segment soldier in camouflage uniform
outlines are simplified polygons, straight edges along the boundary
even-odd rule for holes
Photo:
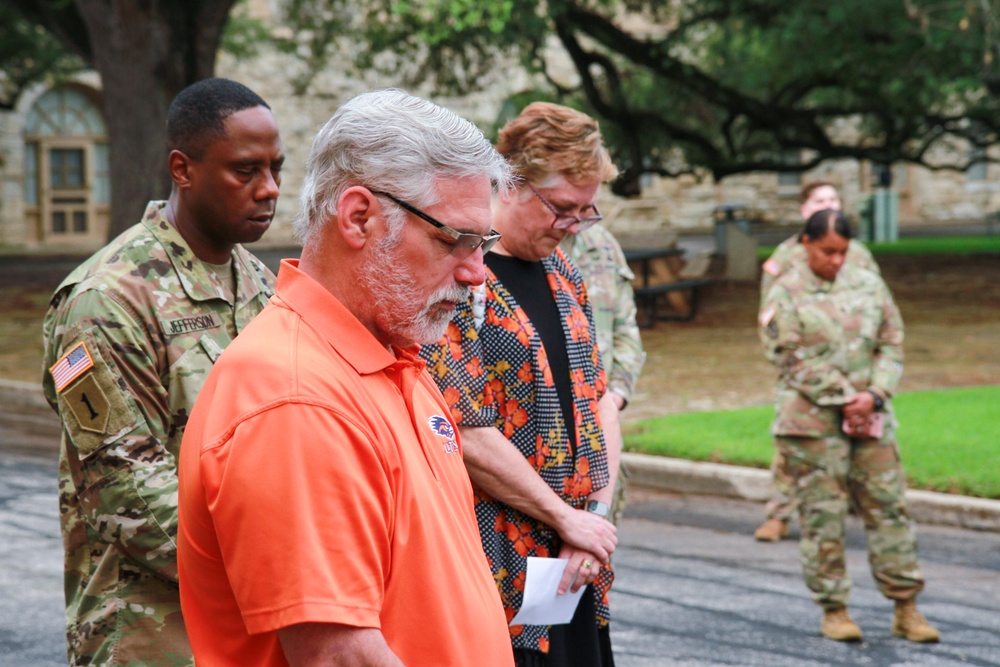
[[[871,568],[880,592],[897,603],[892,632],[913,641],[938,641],[939,635],[916,610],[915,598],[925,585],[917,560],[915,533],[904,502],[905,481],[895,437],[896,424],[891,399],[902,374],[903,322],[888,288],[876,273],[844,264],[851,230],[842,212],[826,210],[814,214],[807,223],[802,239],[808,262],[783,274],[770,291],[760,315],[760,331],[766,354],[778,369],[776,416],[772,429],[782,456],[784,474],[794,482],[802,524],[801,559],[806,583],[824,612],[820,631],[829,638],[842,641],[861,640],[861,631],[846,612],[850,584],[845,565],[844,524],[850,501],[864,520]],[[884,424],[882,431],[865,425],[881,418]]]
[[[755,538],[760,541],[778,541],[788,533],[788,524],[796,512],[793,482],[783,476],[780,450],[776,446],[772,468],[774,494],[767,504],[765,521],[755,530]],[[781,275],[796,266],[805,266],[806,252],[800,241],[801,234],[796,234],[778,245],[775,250],[762,267],[761,286],[761,304],[762,308],[772,285]],[[833,184],[826,181],[811,181],[803,186],[800,196],[800,212],[804,221],[817,211],[825,209],[841,210],[840,198]],[[871,253],[863,243],[850,238],[845,263],[880,274],[880,270]]]
[[[263,100],[239,83],[209,78],[182,91],[170,107],[167,126],[170,172],[174,183],[169,201],[150,202],[142,219],[73,271],[55,291],[44,322],[43,392],[63,423],[59,471],[60,513],[65,551],[65,586],[68,652],[70,665],[189,665],[193,663],[180,608],[176,558],[177,502],[177,458],[188,415],[206,375],[222,351],[261,309],[273,291],[273,274],[238,243],[259,240],[273,217],[283,153],[273,116]]]
[[[577,233],[569,233],[560,245],[577,267],[583,277],[590,298],[600,355],[607,374],[608,390],[617,406],[617,411],[601,412],[603,429],[616,428],[620,430],[618,411],[623,410],[631,398],[646,357],[641,341],[636,318],[636,306],[631,281],[634,277],[618,242],[610,231],[598,223]],[[621,461],[610,515],[614,523],[619,521],[624,510],[627,490],[628,469]]]

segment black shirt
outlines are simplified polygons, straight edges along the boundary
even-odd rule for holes
[[[485,258],[485,262],[523,310],[539,335],[545,350],[554,381],[563,417],[571,443],[576,443],[576,431],[573,406],[572,382],[566,345],[566,333],[563,327],[559,311],[551,290],[542,261],[533,262],[489,252]],[[575,447],[571,445],[571,451],[575,451]]]

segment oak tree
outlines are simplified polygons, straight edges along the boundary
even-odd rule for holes
[[[1000,17],[997,0],[669,0],[492,0],[372,0],[355,4],[334,0],[290,0],[289,7],[308,4],[313,16],[343,17],[348,5],[365,8],[355,27],[363,31],[369,49],[357,60],[362,67],[381,66],[408,73],[413,81],[432,79],[441,90],[464,91],[489,81],[506,60],[513,58],[542,77],[546,84],[520,96],[522,102],[545,95],[580,107],[600,117],[623,174],[614,187],[621,194],[637,194],[639,176],[646,172],[669,175],[705,169],[717,178],[757,170],[806,170],[829,158],[858,158],[885,164],[902,161],[938,168],[965,169],[972,161],[994,159],[986,149],[997,142],[1000,129]],[[576,73],[575,81],[557,74],[555,69],[567,56]],[[332,43],[313,31],[314,51]],[[563,56],[553,56],[553,39],[561,46]]]
[[[103,110],[110,142],[111,228],[109,233],[112,237],[138,221],[148,200],[167,198],[170,187],[164,156],[166,114],[170,101],[185,86],[212,75],[224,29],[234,0],[2,0],[5,13],[14,8],[29,25],[40,26],[67,51],[101,74]]]

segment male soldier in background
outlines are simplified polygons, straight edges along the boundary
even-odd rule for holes
[[[755,531],[754,536],[758,541],[775,542],[787,535],[789,522],[796,512],[793,482],[782,475],[783,466],[780,453],[776,448],[772,468],[774,494],[766,506],[766,519]],[[784,273],[794,267],[803,265],[806,260],[806,252],[801,242],[801,233],[797,233],[779,244],[771,256],[763,265],[762,270],[760,299],[763,305],[774,282]],[[841,210],[841,201],[835,186],[827,181],[818,180],[805,183],[800,194],[800,214],[805,222],[814,213],[821,210]],[[850,239],[844,264],[868,270],[880,275],[880,270],[871,253],[864,244],[854,239]]]
[[[204,380],[220,353],[263,307],[273,291],[273,274],[239,244],[258,240],[268,228],[275,210],[284,152],[269,105],[245,86],[225,79],[207,79],[182,90],[170,106],[167,123],[168,166],[174,184],[168,201],[150,202],[141,220],[73,271],[56,290],[44,322],[45,349],[43,383],[46,397],[63,423],[59,478],[60,512],[65,551],[65,585],[68,652],[70,665],[108,664],[189,665],[193,661],[181,615],[176,564],[177,495],[177,456],[189,413]]]
[[[633,394],[635,385],[646,358],[636,320],[636,305],[631,281],[634,275],[629,267],[619,243],[608,229],[597,223],[592,226],[567,235],[561,245],[577,267],[583,277],[591,303],[599,351],[607,375],[608,389],[618,410],[601,410],[601,418],[604,428],[620,428],[618,412],[624,409]],[[610,519],[617,524],[625,505],[628,473],[627,467],[620,462]]]

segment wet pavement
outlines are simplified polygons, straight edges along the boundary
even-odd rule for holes
[[[840,644],[818,636],[819,609],[810,602],[799,573],[796,542],[756,543],[749,534],[762,514],[759,503],[693,495],[685,496],[636,491],[620,531],[620,543],[615,559],[618,577],[611,597],[614,619],[612,634],[618,667],[682,666],[686,667],[739,666],[795,667],[829,665],[946,667],[1000,665],[1000,534],[931,526],[920,527],[921,558],[929,584],[920,599],[921,609],[942,630],[943,643],[929,646],[912,644],[889,634],[892,605],[878,594],[868,573],[860,526],[850,521],[848,565],[856,581],[850,610],[866,634],[864,643]],[[61,544],[58,528],[54,454],[27,456],[0,448],[0,665],[12,667],[46,667],[65,664],[62,635]]]
[[[45,667],[66,664],[63,636],[62,547],[59,531],[56,481],[56,462],[54,457],[28,457],[0,450],[0,665],[7,667]]]

